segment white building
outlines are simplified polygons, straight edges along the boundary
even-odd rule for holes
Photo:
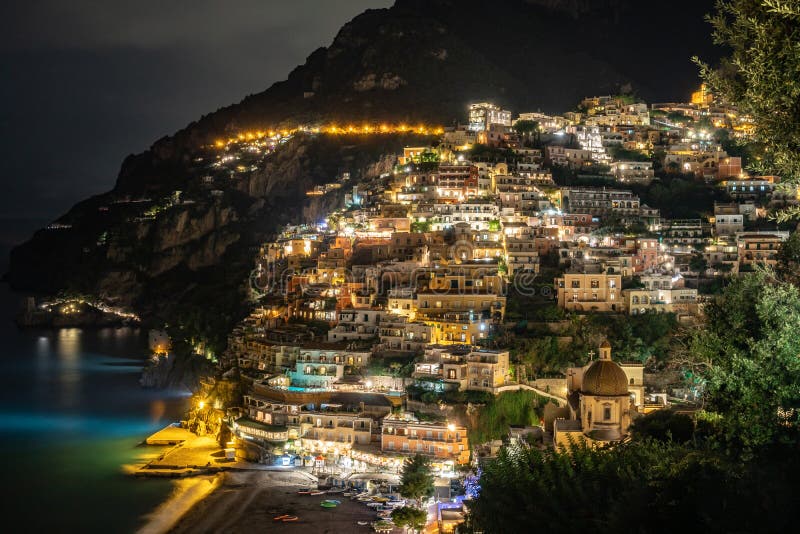
[[[496,124],[511,127],[511,112],[503,109],[494,104],[486,102],[471,104],[469,108],[469,129],[475,131],[487,131],[491,125]]]

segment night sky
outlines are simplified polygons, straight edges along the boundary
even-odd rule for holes
[[[392,0],[237,0],[233,2],[206,0],[184,0],[123,2],[112,0],[10,0],[0,3],[0,173],[3,193],[0,197],[0,219],[21,218],[53,220],[82,198],[111,189],[124,156],[143,150],[159,137],[172,133],[203,114],[242,99],[245,95],[261,91],[283,78],[315,48],[328,45],[343,24],[368,7],[390,7]]]
[[[0,3],[0,186],[0,242],[6,241],[4,227],[9,227],[9,219],[31,218],[24,232],[20,221],[12,227],[23,234],[45,220],[54,220],[77,201],[112,188],[124,156],[146,150],[156,139],[172,133],[204,114],[241,100],[246,95],[263,91],[276,81],[282,80],[318,46],[327,46],[344,23],[367,8],[389,7],[394,0],[174,0],[123,2],[118,0],[8,0]],[[648,50],[659,49],[669,56],[670,41],[681,37],[671,31],[648,40]],[[654,11],[654,21],[663,4],[642,4],[641,9]],[[711,0],[698,0],[711,8]]]

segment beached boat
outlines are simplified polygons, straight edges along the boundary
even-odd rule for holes
[[[322,495],[323,495],[327,492],[323,491],[320,490],[310,491],[309,495],[315,496]]]
[[[389,502],[389,499],[385,497],[376,496],[371,499],[375,502],[384,503]]]
[[[296,492],[299,495],[306,495],[311,494],[312,490],[311,488],[302,488]]]
[[[326,508],[334,508],[338,506],[338,504],[333,502],[328,501],[324,501],[320,503],[320,506]]]
[[[391,532],[395,526],[393,524],[386,521],[380,521],[378,522],[372,523],[372,527],[375,532]]]
[[[286,518],[290,517],[290,515],[288,514],[282,514],[284,515],[280,515],[273,518],[273,521],[281,521]]]
[[[299,520],[298,516],[288,516],[286,517],[285,517],[280,521],[285,522],[294,522]]]

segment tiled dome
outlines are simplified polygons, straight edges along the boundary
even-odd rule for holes
[[[605,396],[628,395],[628,382],[626,374],[619,365],[611,360],[602,360],[595,360],[584,373],[582,383],[581,392],[586,395]]]

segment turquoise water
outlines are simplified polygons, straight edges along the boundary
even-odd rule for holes
[[[145,516],[167,497],[172,487],[170,481],[135,479],[123,473],[123,466],[143,462],[146,455],[156,452],[153,448],[137,446],[148,434],[179,418],[187,403],[187,393],[141,390],[138,380],[147,349],[146,333],[133,328],[109,328],[97,330],[66,329],[58,331],[19,331],[11,321],[18,307],[18,297],[0,284],[0,378],[0,456],[3,467],[1,490],[7,526],[14,525],[13,532],[38,532],[46,530],[64,532],[132,532],[142,525]]]
[[[321,392],[330,391],[329,389],[316,387],[292,386],[287,386],[286,389],[287,391],[298,392]]]

